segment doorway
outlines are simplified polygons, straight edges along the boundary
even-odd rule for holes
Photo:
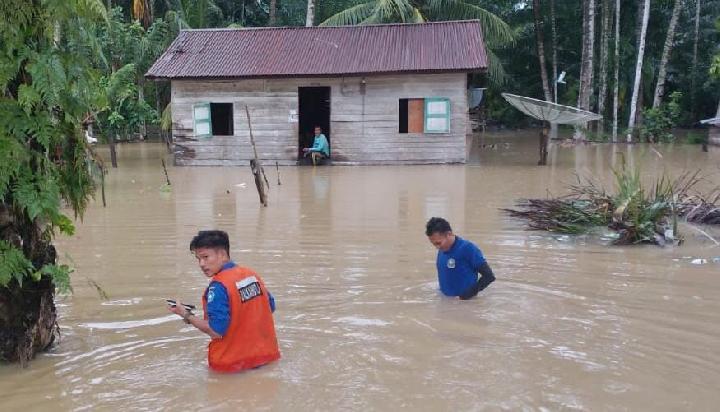
[[[314,130],[315,126],[320,126],[331,147],[330,112],[330,87],[299,87],[298,91],[299,123],[298,159],[302,159],[302,148],[311,147],[314,141]]]

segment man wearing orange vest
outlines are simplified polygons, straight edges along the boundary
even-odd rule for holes
[[[197,259],[201,270],[211,281],[202,298],[204,315],[203,319],[197,318],[176,299],[177,305],[169,307],[170,311],[182,317],[185,322],[192,325],[212,338],[208,350],[208,362],[211,369],[220,372],[235,372],[260,366],[280,358],[272,313],[275,308],[274,298],[267,290],[260,276],[250,269],[238,266],[229,258],[229,239],[226,232],[217,230],[201,231],[191,240],[190,249]]]

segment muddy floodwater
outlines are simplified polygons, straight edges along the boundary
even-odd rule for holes
[[[702,168],[712,183],[720,183],[720,149],[703,154],[698,146],[552,145],[548,167],[537,167],[535,133],[511,132],[474,138],[467,165],[348,167],[281,167],[278,187],[276,168],[265,166],[271,185],[268,208],[260,207],[249,168],[169,168],[172,190],[161,190],[165,180],[160,160],[167,157],[164,146],[148,142],[119,146],[119,166],[106,177],[106,209],[97,195],[72,238],[60,237],[57,242],[60,257],[75,267],[72,295],[57,298],[61,338],[58,345],[23,369],[13,365],[0,366],[0,409],[6,411],[77,410],[273,410],[277,411],[414,410],[717,410],[720,399],[720,245],[720,229],[680,226],[686,241],[681,247],[610,247],[601,236],[578,238],[524,230],[523,223],[506,218],[497,208],[510,207],[517,198],[561,194],[576,172],[611,184],[611,166],[623,160],[641,168],[646,177]],[[199,229],[225,229],[231,236],[231,258],[260,272],[277,301],[276,324],[283,359],[256,370],[228,376],[209,372],[206,365],[207,337],[167,312],[163,299],[176,297],[197,305],[207,282],[187,248],[191,238]],[[437,290],[435,251],[424,236],[424,222],[431,216],[445,216],[458,234],[479,244],[499,279],[476,299],[465,301],[442,297]],[[95,284],[107,293],[109,299],[99,297]]]

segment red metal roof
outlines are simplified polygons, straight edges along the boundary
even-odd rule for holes
[[[401,24],[324,27],[303,27],[183,30],[165,52],[146,73],[147,78],[215,78],[335,76],[339,75],[414,72],[446,72],[479,71],[487,69],[487,58],[480,22],[476,20],[415,24]]]

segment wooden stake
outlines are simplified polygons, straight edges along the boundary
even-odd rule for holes
[[[540,133],[539,144],[539,158],[538,165],[547,165],[548,147],[547,149],[548,143],[548,123],[543,121],[543,126]]]
[[[168,174],[164,160],[165,159],[161,159],[162,165],[166,179],[167,185],[170,186],[171,184],[170,180],[169,179]]]
[[[277,183],[279,187],[281,184],[279,169],[279,165],[277,161],[276,162],[277,179]]]
[[[248,121],[250,139],[254,154],[254,159],[250,161],[251,170],[254,176],[255,183],[257,188],[261,204],[267,208],[267,196],[265,192],[265,189],[261,174],[264,176],[264,171],[259,161],[251,125],[251,120],[249,110],[246,104],[245,109]],[[267,179],[265,176],[265,180],[267,183]]]

